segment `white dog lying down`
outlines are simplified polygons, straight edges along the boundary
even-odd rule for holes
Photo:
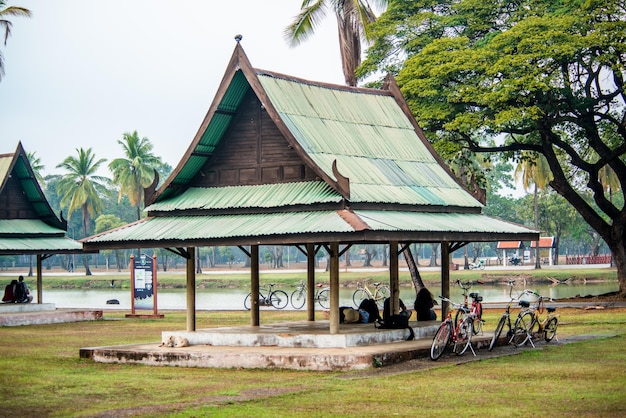
[[[186,338],[178,336],[169,336],[166,340],[161,343],[160,347],[174,347],[176,348],[185,347],[189,346],[189,342]]]

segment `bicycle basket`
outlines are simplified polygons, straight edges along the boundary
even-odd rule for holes
[[[523,302],[530,304],[534,304],[538,302],[539,300],[539,295],[535,292],[531,290],[524,290],[519,298],[520,304]]]

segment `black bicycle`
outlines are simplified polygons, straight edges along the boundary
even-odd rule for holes
[[[270,283],[267,288],[259,288],[259,306],[272,306],[277,309],[284,309],[289,302],[289,298],[286,292],[279,290],[274,290],[275,283]],[[244,300],[244,305],[245,309],[250,310],[251,308],[251,303],[252,293],[249,293]]]

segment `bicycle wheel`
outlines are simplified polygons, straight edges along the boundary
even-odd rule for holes
[[[470,345],[473,332],[473,321],[471,317],[465,316],[459,325],[455,335],[454,343],[453,348],[453,352],[460,356],[465,353]]]
[[[544,338],[546,342],[549,342],[555,337],[557,329],[558,323],[558,318],[554,317],[551,317],[547,322],[544,329]]]
[[[285,292],[281,290],[276,290],[271,293],[270,297],[270,301],[272,306],[277,309],[282,309],[286,307],[289,302],[289,298],[286,292]]]
[[[329,289],[324,289],[319,292],[319,293],[317,297],[318,302],[322,308],[327,309],[331,308],[330,307],[330,294]]]
[[[483,310],[482,303],[478,303],[478,306],[476,310],[476,318],[474,319],[473,326],[473,331],[474,335],[478,335],[478,334],[482,333],[482,326],[484,321],[482,320],[482,316]]]
[[[533,320],[533,316],[531,312],[524,312],[516,318],[515,324],[513,330],[513,334],[511,338],[511,342],[517,347],[523,346],[525,344],[530,340],[531,336],[530,332],[532,325]]]
[[[291,295],[291,304],[294,309],[301,309],[304,305],[306,301],[306,297],[305,293],[303,289],[296,289]]]
[[[491,351],[495,347],[503,329],[506,323],[506,315],[503,315],[500,319],[494,332],[494,334],[489,346],[488,350]]]
[[[363,300],[369,298],[369,296],[367,292],[363,289],[357,289],[353,294],[353,301],[354,305],[358,308]]]
[[[375,292],[375,294],[374,298],[379,308],[384,308],[384,300],[389,297],[390,293],[389,287],[385,285],[381,285]]]
[[[244,307],[246,310],[250,310],[251,308],[251,299],[252,293],[250,293],[245,297],[244,302]]]
[[[433,339],[430,351],[430,358],[434,361],[440,358],[445,351],[449,343],[452,333],[452,325],[450,321],[446,320],[447,321],[442,322],[438,330]]]

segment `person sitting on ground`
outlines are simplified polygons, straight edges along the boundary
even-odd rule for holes
[[[15,301],[15,294],[18,281],[14,279],[5,287],[4,294],[2,300],[2,302],[7,303],[14,303]]]
[[[425,321],[436,320],[437,317],[435,311],[432,309],[436,302],[429,290],[425,288],[421,288],[418,292],[414,304],[414,308],[416,312],[417,321]]]
[[[18,279],[18,283],[16,287],[15,294],[15,303],[28,303],[32,302],[33,298],[30,294],[30,291],[27,285],[24,281],[24,277],[20,275]]]

